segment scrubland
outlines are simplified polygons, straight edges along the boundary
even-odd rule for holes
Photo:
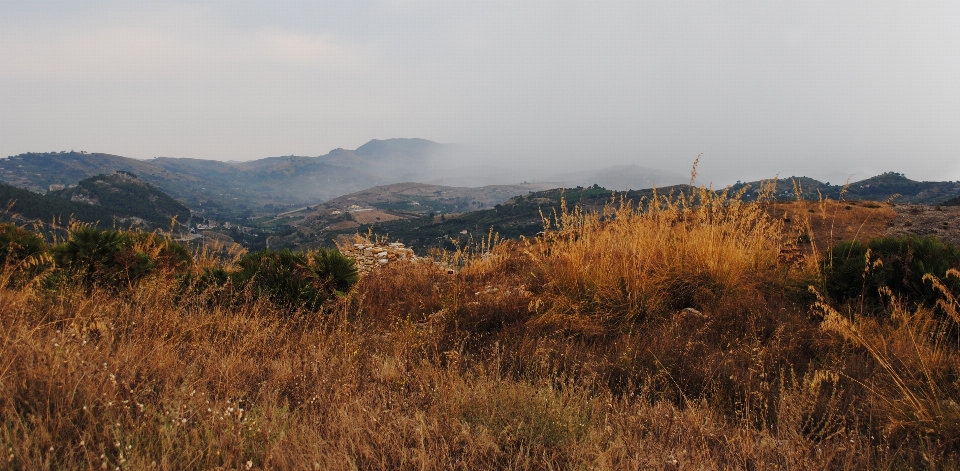
[[[7,260],[0,290],[0,437],[3,468],[29,469],[956,469],[960,450],[960,323],[956,269],[924,277],[929,301],[911,297],[911,291],[871,285],[885,262],[868,249],[863,259],[861,296],[830,295],[835,244],[862,236],[848,229],[861,223],[835,202],[798,203],[793,211],[704,189],[688,195],[661,195],[642,203],[613,200],[604,213],[583,213],[574,208],[544,215],[545,232],[535,239],[499,242],[495,238],[428,260],[384,266],[309,308],[239,286],[226,276],[239,269],[228,256],[194,252],[190,264],[159,264],[135,279],[116,271],[111,284],[69,276],[42,254]]]

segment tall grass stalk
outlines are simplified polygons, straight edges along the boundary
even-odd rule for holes
[[[783,244],[782,221],[771,217],[761,203],[746,203],[739,196],[702,187],[690,193],[654,194],[649,201],[633,202],[623,200],[609,204],[602,213],[589,214],[562,204],[560,212],[545,222],[548,228],[542,239],[530,244],[528,251],[537,263],[537,274],[547,287],[547,294],[537,299],[540,321],[567,325],[587,333],[597,333],[653,315],[664,315],[687,307],[710,310],[733,300],[753,300],[771,291],[769,285],[784,279],[779,257]]]

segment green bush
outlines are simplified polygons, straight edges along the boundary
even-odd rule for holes
[[[275,304],[292,308],[305,307],[312,310],[318,308],[333,295],[347,291],[357,280],[357,272],[352,260],[335,251],[322,250],[308,253],[294,252],[288,249],[278,251],[265,250],[245,255],[238,263],[238,271],[233,274],[232,281],[239,289],[256,297],[267,297]]]
[[[864,301],[871,306],[879,305],[881,298],[878,290],[882,287],[888,287],[895,295],[915,304],[924,303],[932,306],[938,296],[930,284],[923,281],[923,274],[931,273],[943,280],[948,268],[960,268],[960,249],[935,237],[924,237],[909,236],[877,238],[865,244],[858,242],[846,242],[836,245],[824,262],[827,293],[837,301],[844,302],[864,296]],[[955,280],[949,282],[954,290],[960,287],[960,283]],[[869,249],[870,261],[866,260]]]
[[[190,255],[186,248],[150,233],[134,233],[100,229],[90,226],[71,229],[66,243],[55,246],[53,250],[53,258],[58,268],[75,273],[87,287],[95,285],[112,286],[131,285],[153,273],[160,272],[176,273],[183,272],[192,262]]]
[[[335,250],[327,250],[322,249],[308,253],[312,265],[317,270],[318,274],[328,280],[336,292],[340,293],[346,293],[359,279],[359,273],[354,261],[350,258]]]
[[[40,273],[45,265],[42,258],[49,248],[41,236],[35,233],[11,224],[1,224],[0,229],[0,273],[4,273],[7,269],[12,270],[10,281],[20,280]]]

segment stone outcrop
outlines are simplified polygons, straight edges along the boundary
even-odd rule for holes
[[[390,243],[356,243],[339,248],[341,252],[354,260],[361,275],[365,275],[378,267],[387,265],[393,263],[414,261],[419,259],[410,248],[406,248],[403,244],[398,242]]]

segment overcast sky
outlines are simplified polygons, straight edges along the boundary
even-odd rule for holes
[[[718,182],[773,176],[804,175],[837,181],[850,174],[856,179],[892,169],[923,180],[960,180],[960,2],[852,1],[660,2],[378,1],[162,2],[0,1],[0,155],[75,149],[144,158],[164,156],[244,160],[280,155],[321,155],[336,147],[354,148],[373,138],[411,137],[484,146],[494,155],[551,167],[590,162],[592,166],[627,163],[685,172],[699,152],[703,154],[700,174]]]

